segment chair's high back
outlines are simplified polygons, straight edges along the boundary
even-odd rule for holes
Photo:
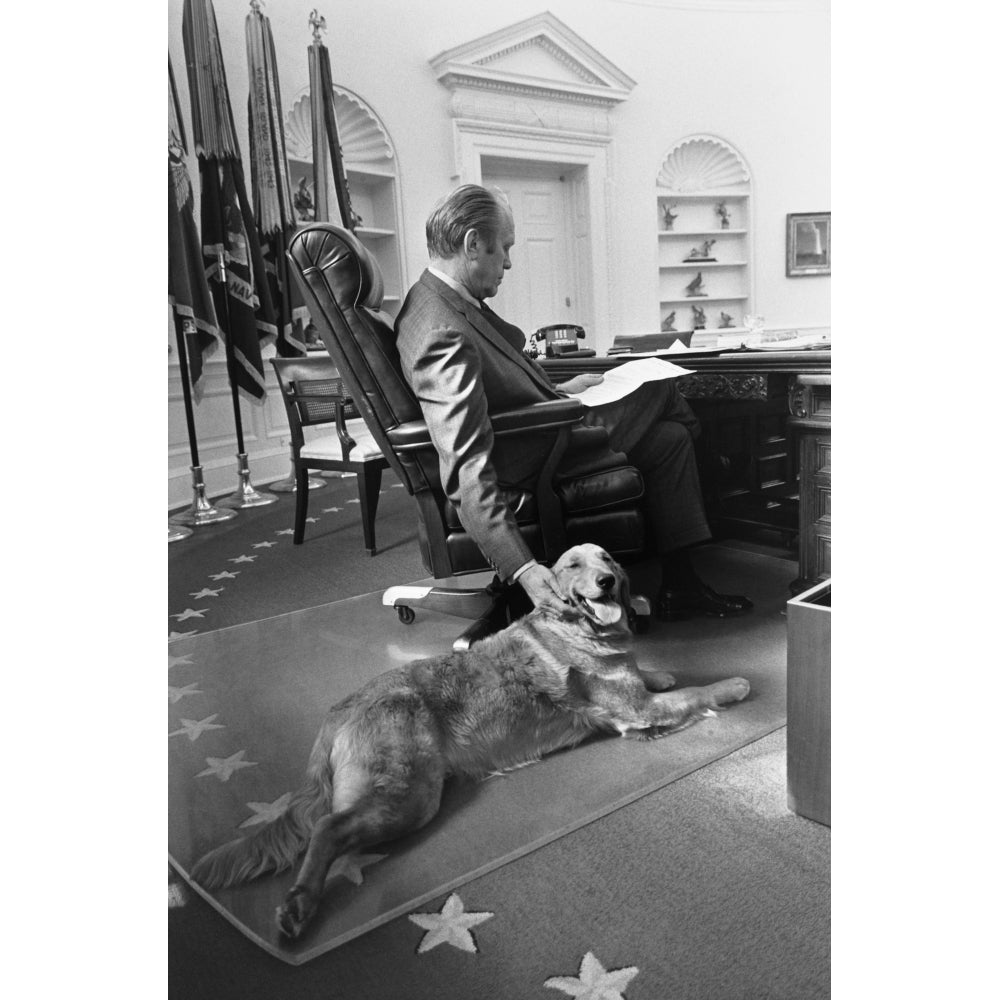
[[[293,264],[292,271],[303,292],[313,320],[356,405],[392,466],[412,494],[424,486],[421,467],[403,467],[387,442],[385,432],[407,421],[423,419],[419,404],[403,377],[391,319],[380,311],[383,293],[382,275],[376,262],[352,233],[330,223],[315,223],[298,232],[287,251]]]
[[[432,451],[395,453],[385,433],[406,422],[424,420],[419,404],[403,376],[391,319],[380,311],[383,293],[382,275],[375,260],[352,233],[328,222],[310,224],[295,235],[288,249],[292,272],[303,293],[312,319],[356,406],[389,463],[411,495],[416,497],[423,515],[419,521],[421,549],[425,563],[435,576],[449,576],[455,571],[448,558],[443,510],[445,498],[441,489],[437,455]]]

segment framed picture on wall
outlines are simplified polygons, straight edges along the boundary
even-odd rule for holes
[[[786,276],[791,277],[802,276],[831,275],[831,212],[819,213],[800,213],[787,215],[786,250]]]

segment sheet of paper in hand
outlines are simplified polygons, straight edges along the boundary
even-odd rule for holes
[[[659,358],[644,358],[640,360],[629,361],[604,373],[603,381],[599,384],[588,388],[583,392],[573,395],[589,408],[620,400],[646,382],[682,376],[693,372],[670,362]]]

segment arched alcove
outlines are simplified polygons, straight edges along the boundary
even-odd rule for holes
[[[692,346],[715,346],[720,337],[735,336],[745,329],[743,317],[752,313],[752,187],[750,170],[743,156],[725,140],[711,135],[692,135],[678,141],[661,161],[656,178],[658,226],[658,281],[661,331],[682,333]]]
[[[359,96],[344,88],[334,85],[334,106],[338,132],[353,210],[363,220],[354,232],[377,259],[385,281],[384,309],[393,315],[398,310],[405,285],[400,182],[397,157],[390,135],[376,114]],[[306,87],[295,98],[285,120],[285,135],[293,193],[304,177],[308,188],[312,187],[312,109],[309,91]],[[304,223],[311,220],[304,216],[300,221]]]

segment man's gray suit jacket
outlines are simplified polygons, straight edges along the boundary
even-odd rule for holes
[[[507,579],[532,556],[500,491],[499,485],[526,486],[539,469],[552,441],[542,442],[535,448],[521,436],[514,445],[503,438],[495,440],[488,414],[566,397],[556,389],[542,368],[523,355],[524,334],[493,315],[493,320],[426,269],[408,294],[396,321],[397,343],[404,375],[417,397],[438,455],[443,489],[456,508],[462,524],[503,579]],[[625,462],[624,456],[601,448],[602,458]]]

